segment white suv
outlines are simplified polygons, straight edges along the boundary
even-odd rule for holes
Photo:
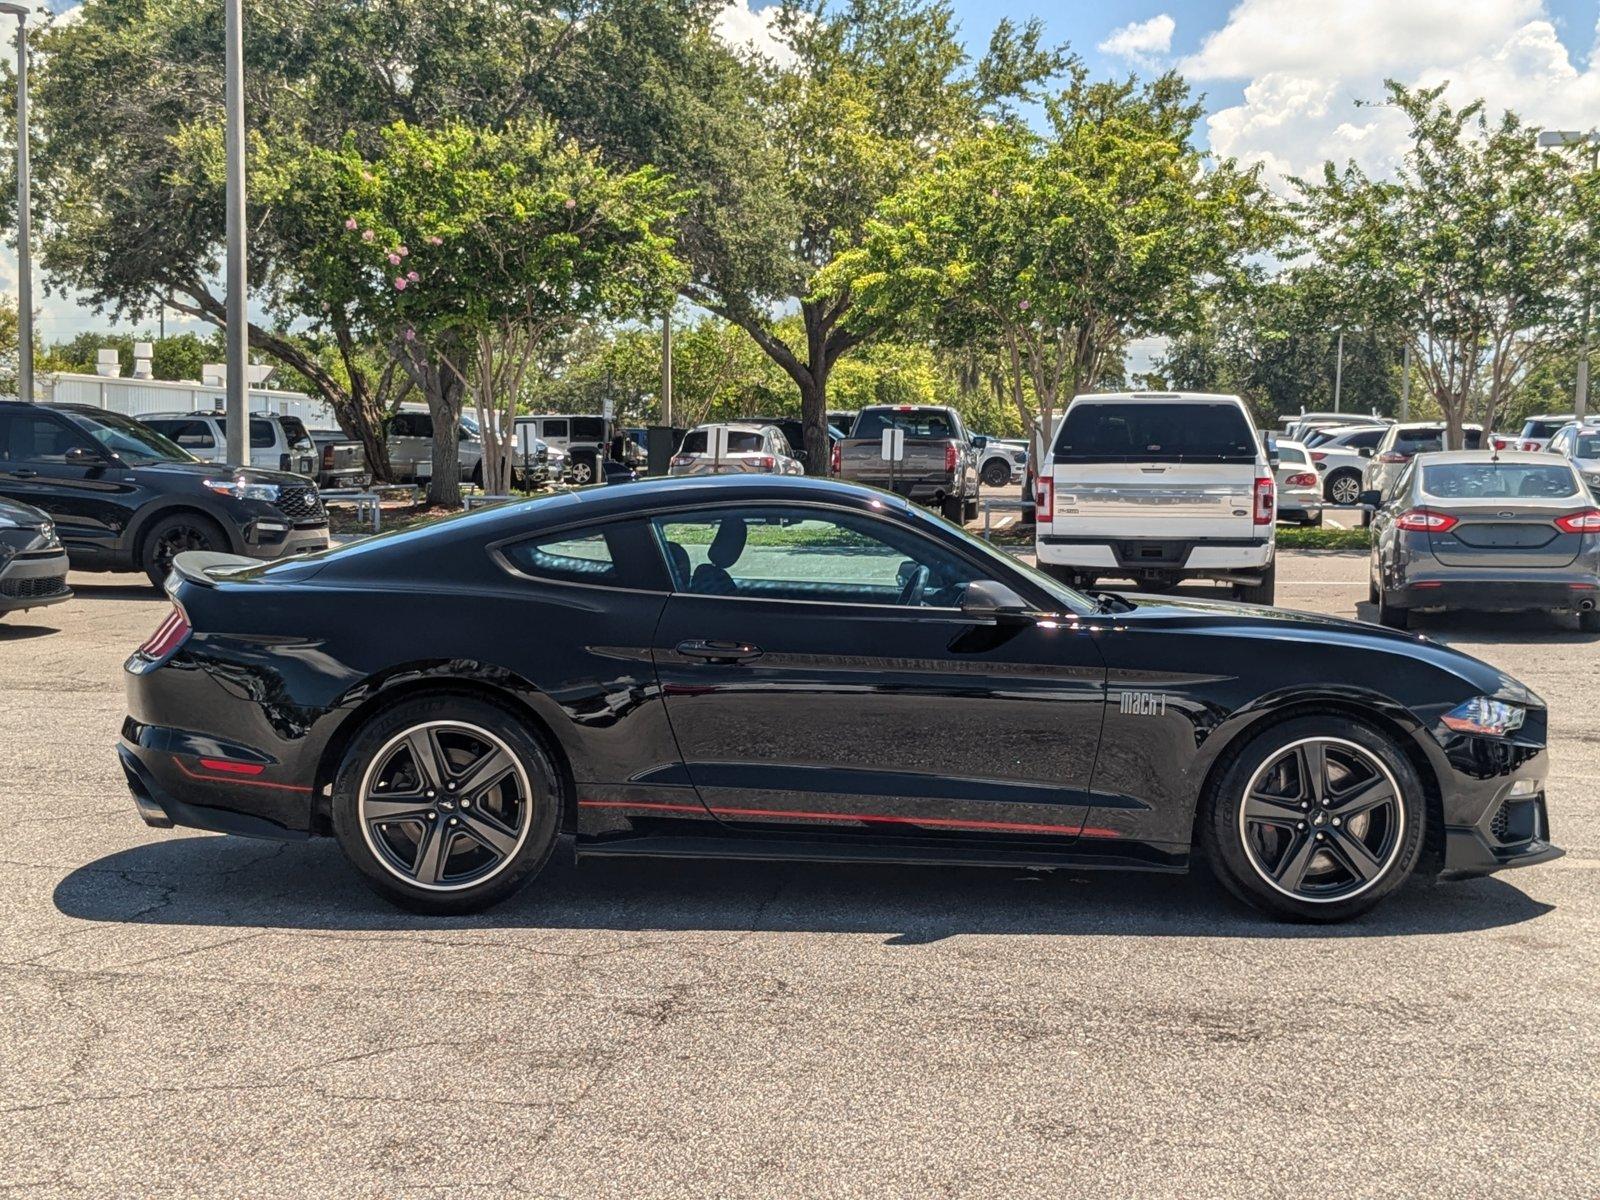
[[[249,466],[288,472],[315,479],[320,461],[320,455],[305,426],[298,417],[255,412],[247,418]],[[217,463],[226,463],[226,414],[215,410],[139,413],[137,419],[202,460]]]
[[[1237,396],[1194,393],[1107,393],[1076,396],[1062,420],[1038,479],[1036,548],[1039,565],[1055,577],[1084,588],[1103,576],[1129,578],[1160,591],[1188,577],[1232,582],[1236,598],[1266,605],[1275,599],[1275,486],[1271,463],[1243,402]]]

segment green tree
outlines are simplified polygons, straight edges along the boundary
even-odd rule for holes
[[[1272,207],[1253,173],[1210,159],[1193,144],[1200,111],[1180,79],[1170,74],[1147,84],[1090,82],[1080,67],[1065,90],[1046,104],[1048,133],[1000,122],[961,141],[883,205],[858,247],[842,256],[825,281],[847,287],[855,297],[856,320],[922,329],[941,345],[998,354],[1017,415],[1030,431],[1048,429],[1062,400],[1097,386],[1109,368],[1119,370],[1123,348],[1130,337],[1180,332],[1197,318],[1203,296],[1239,276],[1245,255],[1266,245],[1278,230]]]
[[[1489,425],[1512,400],[1542,350],[1569,334],[1580,278],[1593,250],[1582,219],[1585,194],[1561,162],[1536,148],[1536,133],[1510,112],[1491,123],[1480,100],[1456,110],[1442,99],[1443,87],[1415,90],[1389,82],[1389,101],[1411,120],[1410,145],[1394,180],[1374,180],[1352,163],[1340,170],[1327,163],[1320,183],[1302,183],[1304,246],[1331,272],[1351,306],[1375,323],[1398,330],[1411,345],[1421,376],[1447,427],[1449,446],[1461,446],[1461,426],[1476,410]]]
[[[999,22],[985,57],[970,64],[946,0],[848,0],[832,5],[787,3],[779,23],[794,58],[790,66],[766,64],[755,102],[744,109],[763,134],[767,152],[730,166],[747,182],[730,197],[725,177],[683,172],[709,199],[686,250],[695,274],[684,295],[743,329],[786,374],[799,391],[810,468],[825,471],[829,377],[843,356],[875,335],[869,320],[846,321],[854,300],[848,286],[820,281],[817,273],[857,242],[881,200],[926,168],[941,147],[1006,113],[1065,66],[1063,54],[1041,47],[1041,25]],[[788,339],[779,330],[782,313],[797,308],[803,336]]]

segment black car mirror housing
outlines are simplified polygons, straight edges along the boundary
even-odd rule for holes
[[[1367,490],[1359,493],[1357,503],[1362,506],[1374,508],[1381,507],[1382,503],[1381,493],[1376,490]]]
[[[977,580],[968,584],[963,595],[961,608],[964,615],[981,620],[1026,619],[1031,610],[1026,600],[1007,585],[994,580]]]
[[[72,446],[65,451],[64,458],[66,462],[81,465],[112,463],[119,461],[115,454],[84,446]]]

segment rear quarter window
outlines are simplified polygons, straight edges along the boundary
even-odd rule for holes
[[[1170,403],[1136,401],[1124,403],[1085,402],[1073,405],[1062,422],[1053,447],[1056,462],[1204,462],[1255,463],[1257,453],[1256,433],[1239,406],[1225,403]]]
[[[498,553],[515,572],[528,577],[567,583],[662,592],[669,591],[665,563],[644,521],[630,520],[560,531],[499,546]]]

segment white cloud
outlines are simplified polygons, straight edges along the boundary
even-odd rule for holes
[[[1131,23],[1112,32],[1097,48],[1103,53],[1143,63],[1158,55],[1163,55],[1170,51],[1175,25],[1173,16],[1163,13],[1144,21]]]
[[[1379,174],[1391,170],[1405,150],[1407,123],[1397,111],[1382,106],[1385,77],[1420,86],[1448,85],[1447,98],[1457,105],[1483,97],[1493,117],[1510,108],[1535,125],[1591,128],[1600,109],[1600,52],[1574,62],[1540,0],[1271,0],[1243,0],[1179,69],[1196,80],[1246,80],[1241,101],[1212,113],[1208,120],[1210,143],[1217,152],[1264,165],[1269,177],[1316,174],[1324,161],[1354,161]]]
[[[751,7],[757,0],[728,0],[713,20],[713,30],[723,42],[734,48],[753,52],[771,60],[780,67],[792,66],[795,57],[793,51],[780,35],[777,25],[781,5],[774,3],[759,9]]]

